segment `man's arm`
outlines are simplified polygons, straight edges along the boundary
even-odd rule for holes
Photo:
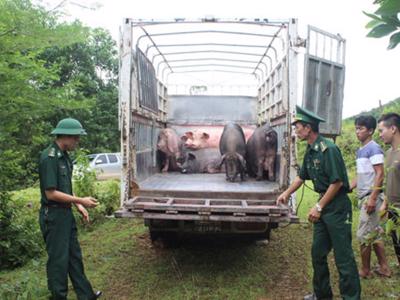
[[[319,201],[318,203],[322,210],[323,210],[323,208],[327,206],[332,200],[343,185],[343,181],[337,181],[331,184],[330,184],[327,190],[324,195]],[[322,212],[318,212],[317,208],[315,206],[310,209],[310,211],[308,215],[308,220],[313,223],[319,220]]]
[[[94,207],[98,205],[97,201],[95,198],[89,197],[78,197],[67,194],[62,192],[55,189],[49,189],[45,191],[46,197],[47,199],[58,202],[63,203],[80,204],[84,206],[85,207]]]
[[[371,213],[375,211],[376,205],[376,201],[378,196],[381,191],[383,183],[384,177],[384,169],[383,164],[378,164],[373,166],[375,172],[374,185],[372,188],[372,192],[369,197],[368,201],[366,205],[367,213]]]
[[[330,184],[327,190],[322,198],[318,202],[322,209],[332,201],[332,200],[343,185],[343,182],[341,181],[337,181],[337,182]]]
[[[287,203],[290,196],[293,193],[302,185],[304,181],[298,176],[297,176],[287,190],[286,190],[277,198],[276,203],[277,205],[281,204],[285,204]]]
[[[356,177],[351,181],[350,188],[351,193],[357,186],[357,177]]]

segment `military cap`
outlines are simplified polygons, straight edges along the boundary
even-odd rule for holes
[[[318,125],[321,122],[325,122],[325,120],[314,113],[308,110],[297,105],[296,106],[296,114],[292,124],[293,125],[297,122],[301,121],[306,123]]]
[[[81,124],[78,120],[71,118],[67,118],[60,121],[59,122],[56,127],[51,133],[53,135],[86,135],[86,131],[83,128]]]

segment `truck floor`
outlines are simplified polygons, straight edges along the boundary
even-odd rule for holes
[[[191,174],[169,173],[164,174],[156,174],[139,183],[140,190],[155,191],[176,191],[197,192],[202,193],[207,192],[228,193],[238,193],[242,194],[249,193],[275,193],[278,191],[279,187],[278,183],[265,180],[261,181],[256,181],[255,179],[246,177],[242,183],[238,177],[235,182],[230,182],[226,181],[224,173],[212,174]]]

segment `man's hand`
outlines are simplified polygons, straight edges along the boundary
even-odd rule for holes
[[[312,207],[309,212],[308,216],[308,220],[313,223],[315,223],[320,219],[321,213],[317,211],[317,208],[316,207]]]
[[[89,220],[89,215],[87,211],[83,205],[79,204],[77,204],[76,207],[78,211],[82,216],[85,222],[89,223],[90,219]]]
[[[376,208],[376,198],[371,197],[370,196],[368,200],[365,204],[366,210],[368,214],[370,214],[374,212]]]
[[[82,205],[86,208],[93,208],[97,206],[98,204],[97,200],[95,198],[91,197],[83,197],[82,199],[81,197],[78,203]]]
[[[379,209],[379,213],[380,219],[383,219],[387,217],[388,213],[388,203],[386,199],[385,198],[382,204]]]
[[[283,204],[287,204],[289,199],[290,195],[289,195],[285,192],[284,192],[280,195],[279,195],[276,201],[277,206],[278,205]]]

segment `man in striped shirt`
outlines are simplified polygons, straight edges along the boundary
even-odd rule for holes
[[[375,271],[378,275],[390,277],[391,273],[385,256],[384,245],[382,239],[382,230],[379,225],[380,217],[379,210],[383,207],[384,197],[382,192],[382,188],[384,176],[384,154],[380,146],[372,139],[377,123],[374,117],[364,115],[356,118],[355,123],[355,127],[357,138],[361,142],[361,146],[357,151],[357,176],[352,182],[350,189],[352,190],[357,186],[357,196],[359,200],[360,215],[357,233],[357,237],[360,243],[361,261],[361,267],[359,271],[360,278],[366,278],[372,276],[370,263],[372,248],[373,248],[378,260],[379,266]]]

